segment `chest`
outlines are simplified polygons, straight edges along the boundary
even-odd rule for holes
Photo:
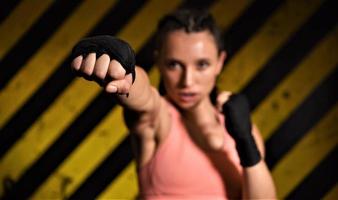
[[[202,149],[207,152],[219,151],[223,151],[225,136],[226,132],[223,125],[222,124],[215,121],[206,125],[202,126],[197,125],[192,123],[184,123],[184,132],[188,135],[189,139],[193,141],[195,146],[196,145]]]
[[[166,142],[161,146],[159,148],[151,164],[149,169],[151,173],[149,177],[153,187],[155,187],[161,191],[163,190],[169,193],[175,193],[208,194],[219,194],[225,196],[232,194],[229,196],[236,196],[240,194],[241,184],[241,173],[238,167],[236,156],[231,155],[231,151],[235,150],[234,146],[228,145],[225,146],[225,151],[210,152],[203,148],[192,138],[188,132],[189,130],[181,123],[171,130]]]

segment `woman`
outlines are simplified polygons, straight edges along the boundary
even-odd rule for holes
[[[129,45],[121,40],[108,36],[98,36],[82,40],[74,47],[72,68],[78,75],[97,82],[109,93],[115,96],[118,101],[124,108],[125,121],[132,134],[133,145],[138,168],[138,177],[140,189],[140,199],[191,199],[276,198],[273,181],[264,161],[264,149],[262,139],[257,128],[251,125],[248,106],[243,96],[233,95],[229,92],[222,92],[214,99],[216,78],[221,71],[226,55],[220,33],[211,17],[208,13],[189,10],[179,10],[164,17],[160,22],[158,27],[155,54],[155,59],[161,74],[165,93],[162,97],[156,88],[151,87],[147,75],[143,69],[135,66],[135,56]]]

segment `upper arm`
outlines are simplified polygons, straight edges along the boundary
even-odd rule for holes
[[[158,116],[160,104],[160,100],[161,98],[156,89],[152,87],[151,88],[151,94],[147,96],[149,97],[143,101],[144,103],[137,108],[140,110],[132,110],[125,107],[124,110],[124,119],[127,126],[131,131],[136,132],[145,132],[141,130],[150,129],[148,128],[153,129],[155,130],[158,125]]]
[[[136,158],[137,162],[139,166],[143,166],[150,161],[160,143],[162,142],[169,131],[169,127],[170,119],[166,113],[169,113],[163,98],[161,96],[158,106],[151,112],[141,112],[136,113],[135,111],[124,109],[124,118],[127,126],[134,139],[133,148]]]
[[[144,138],[150,138],[154,139],[161,138],[167,131],[170,123],[169,112],[168,107],[163,97],[161,97],[156,88],[152,88],[152,94],[147,103],[140,109],[144,111],[136,111],[130,110],[126,108],[124,110],[124,119],[126,124],[128,128],[132,133]]]

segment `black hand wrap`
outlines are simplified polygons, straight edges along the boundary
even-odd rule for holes
[[[97,36],[85,38],[76,44],[72,51],[72,57],[73,59],[80,55],[85,57],[90,53],[96,53],[97,58],[104,54],[109,54],[110,59],[114,59],[118,61],[123,67],[126,71],[126,74],[132,73],[133,83],[136,75],[135,72],[135,54],[129,44],[124,41],[109,35],[101,35]]]
[[[235,94],[229,97],[231,98],[223,105],[223,113],[226,119],[225,124],[227,129],[236,142],[236,148],[240,158],[241,164],[243,167],[247,167],[252,166],[259,162],[261,158],[260,154],[254,139],[251,132],[250,110],[248,102],[244,95],[239,94]]]

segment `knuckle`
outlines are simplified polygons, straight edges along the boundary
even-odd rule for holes
[[[109,63],[110,58],[108,54],[102,54],[98,59],[98,60],[105,59],[103,60],[108,60]]]
[[[120,77],[119,73],[112,69],[113,70],[109,70],[109,76],[113,79],[119,79]]]
[[[71,68],[72,70],[77,71],[79,70],[82,64],[83,58],[82,56],[77,56],[79,57],[74,58],[71,63]]]
[[[106,73],[101,69],[95,68],[94,71],[94,76],[101,80],[105,79]]]
[[[115,84],[117,87],[117,93],[123,95],[123,94],[127,94],[129,91],[129,87],[126,85],[124,80],[120,80],[122,81],[116,81]]]
[[[96,59],[95,54],[96,53],[90,53],[86,58],[85,56],[84,62],[88,64],[94,64]]]
[[[114,79],[122,79],[124,76],[124,74],[113,66],[110,66],[109,69],[109,76]]]
[[[113,77],[117,79],[123,79],[125,76],[126,72],[125,70],[118,61],[114,60],[112,60],[109,65],[109,69],[107,70],[110,72],[108,72],[111,77]]]
[[[107,58],[101,56],[96,62],[94,68],[94,75],[99,78],[102,79],[104,79],[106,76],[108,68],[109,62],[109,57],[107,61]]]
[[[83,67],[82,72],[85,74],[83,75],[91,76],[92,74],[92,72],[91,67],[87,66],[85,67]]]
[[[122,87],[120,88],[122,88],[122,92],[125,94],[129,92],[130,86],[130,84],[125,80],[124,79]]]
[[[94,75],[99,78],[102,79],[104,79],[106,76],[106,69],[105,71],[104,66],[95,66],[94,71]]]
[[[121,88],[119,88],[118,94],[121,95],[128,94],[128,90]]]
[[[133,78],[131,73],[127,74],[127,76],[126,74],[125,79],[130,86],[132,85],[133,79]]]
[[[71,69],[75,71],[78,71],[80,69],[81,65],[81,62],[80,64],[75,62],[74,60],[71,64]]]

